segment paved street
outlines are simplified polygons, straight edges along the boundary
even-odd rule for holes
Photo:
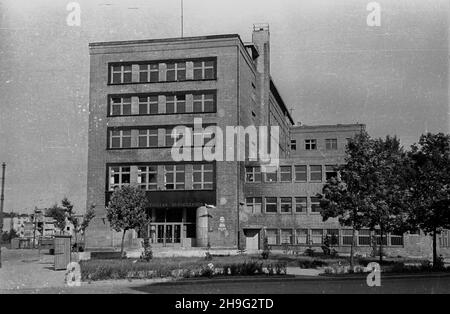
[[[442,278],[415,278],[393,279],[382,279],[382,287],[367,287],[365,279],[357,279],[335,280],[319,279],[315,280],[311,279],[277,279],[268,281],[244,282],[236,282],[213,280],[207,282],[188,284],[173,283],[157,284],[132,288],[140,292],[153,293],[198,294],[211,293],[236,294],[285,294],[328,293],[450,293],[450,277]]]
[[[143,281],[138,280],[130,282],[124,280],[118,281],[98,282],[90,284],[85,283],[80,287],[60,287],[3,291],[9,293],[67,293],[72,294],[85,293],[89,294],[94,293],[104,294],[113,293],[140,294],[144,293],[157,294],[305,294],[312,293],[316,294],[341,293],[363,293],[376,294],[385,293],[389,294],[396,293],[422,293],[427,294],[450,293],[450,277],[417,277],[401,278],[383,278],[381,287],[368,287],[364,279],[359,278],[349,279],[312,279],[300,278],[260,280],[200,280],[157,283],[153,280]]]

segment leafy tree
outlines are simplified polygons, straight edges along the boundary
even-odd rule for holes
[[[72,203],[68,200],[65,196],[61,202],[62,207],[65,211],[67,219],[73,226],[74,233],[75,239],[76,244],[78,240],[78,234],[81,233],[83,234],[90,222],[95,216],[94,206],[92,206],[87,210],[81,221],[74,211],[74,207]]]
[[[66,225],[66,212],[65,208],[60,207],[55,203],[52,207],[46,210],[46,216],[52,217],[55,221],[55,224],[58,229],[60,229],[60,233],[64,233]]]
[[[364,212],[366,224],[372,231],[379,227],[379,258],[381,264],[383,256],[383,237],[390,232],[402,231],[404,229],[405,219],[404,214],[407,189],[404,180],[404,169],[405,154],[400,145],[400,141],[395,137],[388,136],[384,139],[378,139],[371,142],[372,149],[367,150],[368,162],[364,171],[360,174],[367,187],[365,212]]]
[[[352,228],[352,240],[350,252],[350,264],[352,268],[354,264],[354,247],[356,240],[356,231],[367,225],[365,212],[367,212],[368,204],[367,194],[369,191],[369,186],[368,177],[361,175],[367,172],[371,154],[369,153],[373,148],[373,142],[366,132],[361,132],[349,141],[346,150],[347,155],[345,164],[337,167],[337,171],[341,174],[338,178],[333,177],[325,184],[321,198],[320,204],[323,221],[336,217],[342,226],[347,226]]]
[[[112,194],[111,199],[107,208],[107,218],[114,230],[118,232],[122,231],[121,252],[121,256],[123,256],[124,237],[127,230],[138,228],[141,228],[148,224],[149,220],[146,209],[148,203],[145,192],[133,186],[124,186],[120,189],[116,189]]]
[[[441,133],[435,134],[428,133],[421,136],[418,144],[411,145],[411,150],[408,154],[410,170],[408,173],[408,180],[410,188],[410,202],[411,204],[408,218],[411,228],[419,228],[427,234],[432,234],[433,242],[433,264],[434,268],[438,264],[437,247],[437,236],[444,229],[450,229],[450,135]]]

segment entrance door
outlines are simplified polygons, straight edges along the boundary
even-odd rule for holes
[[[151,224],[156,227],[155,228],[157,233],[157,243],[159,243],[164,245],[168,245],[177,244],[181,243],[181,237],[182,223],[162,223],[160,224]]]
[[[247,229],[243,231],[246,237],[246,250],[249,251],[255,251],[259,250],[259,229]]]

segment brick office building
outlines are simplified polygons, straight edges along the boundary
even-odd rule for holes
[[[244,43],[236,34],[166,39],[90,43],[90,104],[87,206],[95,205],[96,215],[86,235],[86,246],[91,249],[120,246],[120,235],[109,228],[105,207],[114,188],[128,184],[137,185],[146,191],[150,201],[149,214],[152,218],[148,233],[154,246],[205,246],[208,241],[212,247],[237,247],[238,242],[249,250],[261,248],[263,236],[267,236],[271,245],[292,244],[305,245],[311,243],[319,245],[326,234],[336,234],[339,246],[344,249],[348,243],[348,231],[341,229],[336,221],[322,223],[314,194],[319,192],[327,177],[333,174],[333,166],[343,162],[346,140],[362,130],[364,125],[296,126],[270,75],[270,49],[268,26],[256,26],[253,31],[252,42]],[[175,140],[171,135],[173,129],[181,125],[192,128],[195,118],[201,118],[203,126],[215,126],[223,130],[228,126],[279,126],[280,167],[271,172],[261,174],[261,168],[256,161],[174,161],[170,152]],[[135,231],[127,233],[126,247],[140,247],[139,234]],[[403,237],[388,236],[386,240],[403,248]],[[361,246],[367,240],[361,232]],[[203,134],[206,143],[212,135]],[[237,142],[231,145],[236,152]]]

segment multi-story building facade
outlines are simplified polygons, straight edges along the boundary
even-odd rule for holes
[[[270,74],[270,42],[268,26],[255,26],[251,43],[244,43],[237,34],[164,39],[90,43],[90,100],[87,207],[95,206],[96,216],[86,233],[86,247],[92,249],[120,246],[120,234],[111,229],[106,218],[106,207],[113,191],[124,185],[135,185],[145,190],[149,200],[148,213],[152,221],[147,230],[127,232],[126,247],[140,246],[139,238],[143,231],[149,236],[154,246],[205,246],[235,248],[239,246],[251,250],[261,248],[264,236],[275,247],[285,244],[298,246],[321,245],[325,236],[330,234],[337,249],[346,250],[349,246],[349,231],[340,227],[336,220],[322,222],[317,195],[328,177],[337,175],[334,167],[345,162],[345,147],[347,140],[365,128],[362,124],[311,126],[296,126]],[[172,152],[173,144],[180,139],[172,131],[180,125],[193,130],[193,149],[203,147],[219,133],[196,133],[195,120],[200,118],[203,127],[211,126],[221,130],[238,126],[279,126],[279,135],[274,141],[279,150],[279,166],[270,169],[257,160],[246,159],[202,160],[175,161]],[[395,249],[402,249],[406,245],[402,235],[388,235],[382,240]],[[360,246],[369,246],[373,233],[362,230],[358,236]],[[235,152],[242,148],[240,140],[227,141],[222,149]],[[267,145],[273,148],[272,133],[268,135]],[[249,143],[244,141],[245,152],[249,150]],[[200,136],[200,142],[195,142],[195,136]]]

